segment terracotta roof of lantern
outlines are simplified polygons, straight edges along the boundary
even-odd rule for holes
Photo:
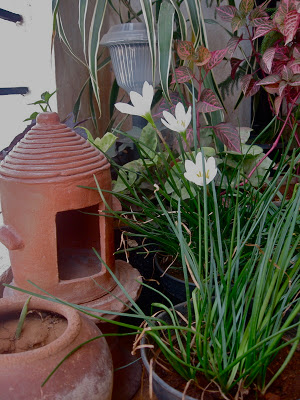
[[[60,123],[57,113],[48,113],[38,114],[37,123],[12,150],[3,161],[0,168],[0,176],[5,179],[6,178],[31,183],[45,183],[66,181],[72,179],[94,174],[101,169],[109,168],[109,163],[103,154],[82,137],[65,125]]]

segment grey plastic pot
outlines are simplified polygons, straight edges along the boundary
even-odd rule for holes
[[[169,385],[154,372],[156,371],[152,371],[153,381],[153,390],[158,400],[182,400],[183,398],[183,393],[173,388]],[[149,375],[150,366],[148,360],[147,353],[148,353],[147,348],[141,348],[141,355],[143,363]],[[186,313],[187,303],[185,302],[177,305],[174,307],[184,315]],[[167,321],[168,320],[168,316],[166,312],[162,312],[158,317]],[[184,396],[184,400],[197,400],[194,398],[189,396]],[[146,344],[146,340],[144,336],[140,344]]]
[[[180,302],[182,302],[186,301],[186,291],[185,284],[184,280],[179,279],[175,277],[174,277],[163,270],[160,265],[157,255],[154,258],[155,262],[155,266],[160,276],[160,281],[165,290],[172,296]],[[189,289],[191,294],[195,287],[196,287],[194,283],[190,282],[189,285]]]

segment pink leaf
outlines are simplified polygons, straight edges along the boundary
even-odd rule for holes
[[[246,21],[246,19],[244,18],[239,17],[241,16],[235,16],[231,21],[231,25],[233,32],[237,31],[240,28],[245,25]]]
[[[158,112],[154,115],[152,116],[155,118],[162,118],[163,116],[163,111],[167,111],[172,113],[173,115],[174,113],[176,104],[182,101],[180,96],[178,92],[173,92],[171,91],[169,92],[172,103],[170,103],[163,98],[162,99],[159,104],[157,111]]]
[[[284,97],[278,96],[277,96],[274,101],[274,105],[276,114],[277,115],[279,114],[280,108],[283,98]]]
[[[300,73],[296,73],[298,74],[295,74],[292,78],[289,83],[290,86],[300,86]]]
[[[254,5],[254,0],[242,0],[240,3],[239,7],[239,11],[244,13],[247,14],[253,9]]]
[[[252,96],[258,92],[260,88],[258,84],[258,82],[253,79],[252,75],[245,75],[241,80],[241,86],[245,96],[246,97]]]
[[[256,28],[255,34],[253,38],[253,40],[259,37],[264,36],[269,32],[274,29],[274,25],[273,21],[266,21],[261,24],[261,25]]]
[[[254,25],[255,27],[254,22],[256,20],[261,20],[261,22],[262,22],[267,19],[269,19],[269,15],[266,12],[263,7],[259,6],[252,10],[249,15],[249,19],[253,26]]]
[[[200,112],[211,112],[223,109],[217,98],[217,97],[211,89],[204,89],[202,93],[201,94],[200,101],[197,105],[197,110]]]
[[[293,72],[285,65],[282,70],[282,74],[281,75],[283,80],[288,81],[292,78],[293,74]]]
[[[211,52],[211,57],[209,61],[206,65],[204,65],[205,70],[209,71],[221,62],[225,56],[227,52],[227,48],[219,50],[217,50]]]
[[[211,53],[206,47],[202,46],[201,45],[197,51],[197,59],[195,62],[197,66],[203,66],[203,65],[207,64],[210,59],[212,54]]]
[[[267,17],[268,18],[264,17],[258,17],[260,18],[256,18],[251,21],[251,25],[255,27],[258,27],[267,21],[268,21],[269,18]]]
[[[292,41],[294,38],[299,27],[300,18],[300,14],[295,10],[291,10],[293,11],[288,12],[285,18],[284,23],[284,31],[283,33],[285,37],[285,45]]]
[[[221,141],[224,145],[226,145],[229,150],[232,150],[241,153],[240,144],[240,139],[238,131],[231,123],[219,123],[219,124],[213,127],[213,129],[216,135]]]
[[[243,60],[235,58],[231,58],[230,62],[231,66],[231,78],[234,79],[235,77],[236,72],[239,66]]]
[[[278,83],[281,79],[282,78],[278,75],[272,74],[274,75],[270,75],[257,82],[258,85],[266,85]]]
[[[180,59],[185,60],[189,60],[193,59],[194,53],[195,51],[193,43],[188,41],[179,41],[181,40],[177,41],[177,53]]]
[[[263,55],[261,62],[261,66],[264,72],[268,73],[267,74],[271,73],[274,56],[276,52],[276,49],[273,47],[269,48],[268,48]]]
[[[183,83],[189,81],[194,77],[193,73],[191,69],[185,66],[183,66],[176,69],[175,68],[175,73],[173,74],[171,84],[173,84],[177,82],[179,83]],[[176,80],[175,78],[176,75]]]
[[[287,82],[283,81],[282,80],[279,84],[278,91],[280,97],[282,96],[285,89],[287,85]]]
[[[218,14],[221,18],[223,20],[229,22],[231,22],[232,18],[237,15],[238,11],[237,11],[236,7],[227,5],[228,6],[221,6],[216,8]]]
[[[238,45],[242,40],[243,39],[243,35],[239,36],[241,37],[235,36],[234,36],[228,41],[227,45],[228,53],[229,57],[231,57],[235,51]]]

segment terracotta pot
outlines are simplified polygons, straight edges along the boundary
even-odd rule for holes
[[[105,339],[101,338],[86,344],[69,357],[58,369],[43,387],[40,386],[50,373],[67,354],[80,344],[102,333],[95,324],[73,309],[59,304],[37,299],[31,299],[27,309],[54,313],[65,318],[67,322],[65,330],[55,339],[45,346],[22,352],[10,354],[0,354],[0,398],[7,400],[36,400],[40,399],[63,400],[111,400],[113,377],[113,370],[110,352]],[[25,301],[12,298],[7,298],[0,301],[0,321],[10,314],[20,313]]]

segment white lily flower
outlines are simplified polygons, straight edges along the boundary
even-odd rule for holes
[[[145,80],[142,91],[142,95],[134,91],[129,92],[130,98],[132,105],[124,103],[116,103],[115,106],[119,111],[126,114],[135,115],[143,117],[149,121],[149,116],[152,122],[151,110],[151,106],[154,94],[154,90],[152,85],[151,85]]]
[[[189,107],[187,112],[186,113],[183,104],[179,102],[176,106],[175,109],[175,118],[170,112],[164,111],[163,110],[163,115],[165,119],[161,119],[161,122],[168,128],[181,134],[186,132],[186,130],[191,121],[191,106]]]
[[[186,171],[184,175],[186,179],[200,186],[204,186],[204,173],[206,180],[206,185],[210,183],[215,177],[217,173],[216,163],[214,157],[209,157],[207,161],[204,158],[204,172],[203,169],[202,154],[203,153],[199,152],[196,157],[196,164],[190,160],[185,160],[185,167]]]

